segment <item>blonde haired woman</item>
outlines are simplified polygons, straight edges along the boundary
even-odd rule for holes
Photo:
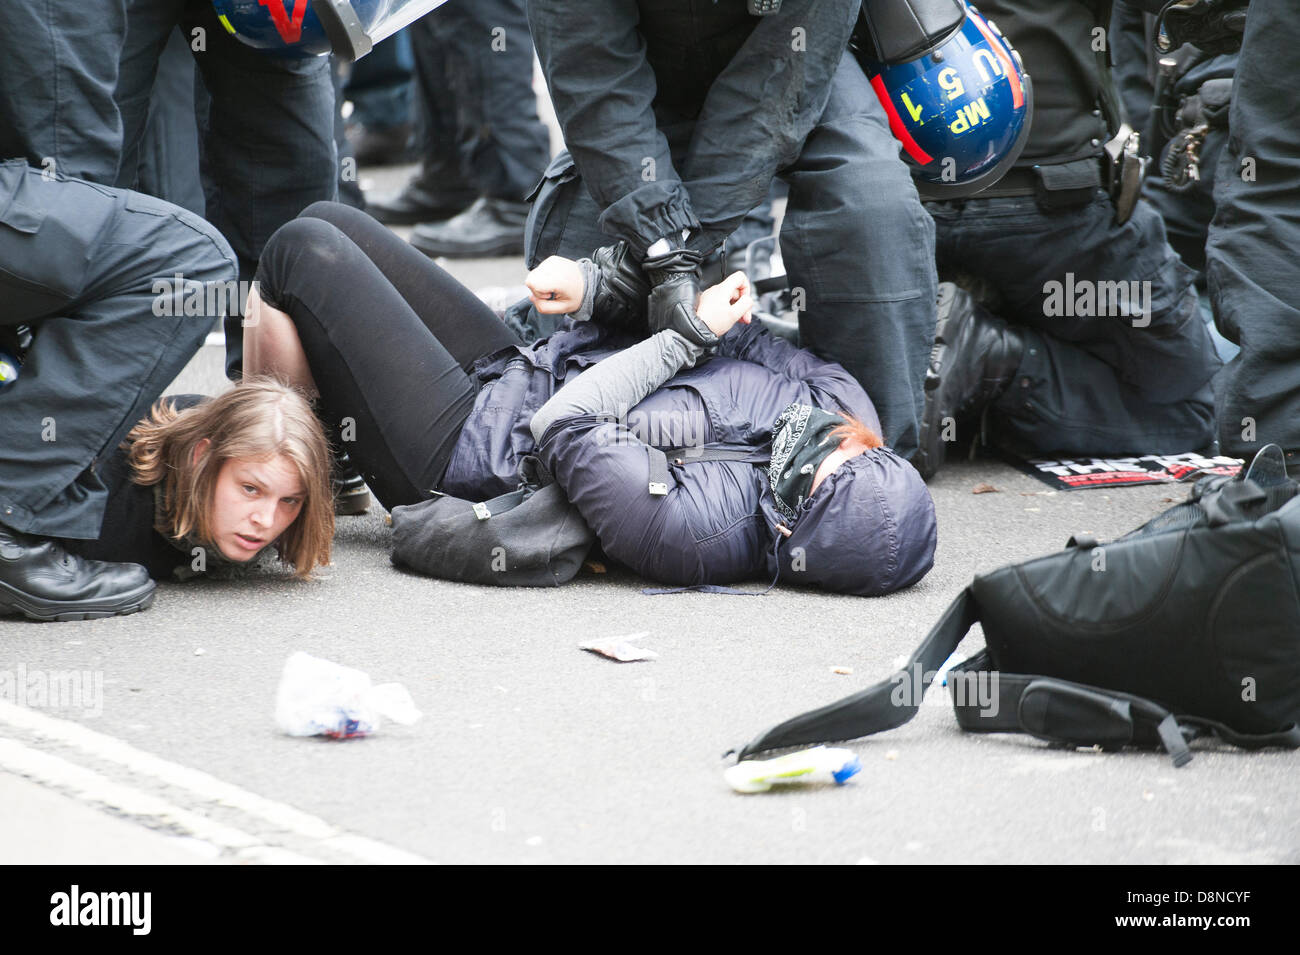
[[[296,391],[271,379],[247,379],[216,398],[188,395],[161,398],[105,464],[100,475],[110,495],[99,539],[63,541],[65,550],[84,559],[141,565],[153,579],[184,579],[218,567],[246,565],[270,547],[298,578],[307,578],[315,567],[329,562],[334,525],[329,449],[322,427],[305,399]],[[128,600],[98,606],[82,597],[75,607],[62,607],[57,599],[0,593],[0,609],[18,610],[37,620],[78,619],[143,610],[153,602],[154,588],[151,580]]]

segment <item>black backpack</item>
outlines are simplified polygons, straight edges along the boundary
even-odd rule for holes
[[[852,739],[896,727],[912,719],[931,680],[975,622],[982,623],[987,648],[946,673],[959,726],[969,732],[1022,732],[1065,746],[1162,746],[1180,767],[1192,758],[1187,743],[1206,734],[1243,748],[1300,746],[1300,483],[1287,477],[1280,449],[1272,445],[1259,452],[1249,471],[1234,477],[1202,477],[1186,500],[1121,538],[1103,545],[1090,538],[1072,537],[1064,551],[980,575],[959,595],[900,672],[878,685],[775,726],[740,750],[740,758],[776,748]]]

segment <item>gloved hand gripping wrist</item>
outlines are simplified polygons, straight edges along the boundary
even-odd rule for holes
[[[652,334],[665,329],[673,329],[694,345],[707,348],[717,344],[718,338],[696,312],[700,292],[700,270],[701,254],[689,249],[673,249],[665,253],[646,258],[642,266],[651,286],[647,310],[649,329]]]
[[[635,331],[641,334],[645,333],[646,302],[650,287],[644,275],[629,255],[626,242],[620,241],[614,244],[597,249],[591,260],[595,268],[596,282],[592,313],[594,319],[604,324]]]

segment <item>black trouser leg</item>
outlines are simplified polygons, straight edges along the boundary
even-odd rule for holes
[[[0,215],[0,323],[34,325],[34,341],[17,381],[0,392],[0,522],[14,529],[43,536],[94,539],[99,533],[107,495],[95,472],[95,460],[112,452],[199,347],[221,311],[235,277],[235,260],[228,245],[212,226],[191,213],[151,197],[76,180],[50,179],[18,162],[0,163],[0,195],[13,198]],[[176,275],[186,284],[174,295]]]
[[[22,157],[39,170],[114,185],[123,144],[123,122],[114,98],[119,76],[119,61],[127,28],[125,0],[101,0],[95,3],[37,3],[8,0],[0,4],[0,159]]]
[[[937,226],[939,268],[964,270],[990,283],[1002,297],[1001,315],[1026,330],[1026,347],[1014,381],[995,404],[999,423],[1016,443],[1038,450],[1102,456],[1135,453],[1172,453],[1202,449],[1212,441],[1212,397],[1208,383],[1220,365],[1197,305],[1190,271],[1167,244],[1162,222],[1146,201],[1139,202],[1128,222],[1115,226],[1111,201],[1100,191],[1090,203],[1067,209],[1043,210],[1033,197],[976,198],[928,204]]]
[[[1289,451],[1300,450],[1300,271],[1295,259],[1300,242],[1300,220],[1296,218],[1297,184],[1300,179],[1300,130],[1291,115],[1295,84],[1300,74],[1300,47],[1294,40],[1294,6],[1287,0],[1255,0],[1250,4],[1230,113],[1231,134],[1217,175],[1215,197],[1217,211],[1210,228],[1207,250],[1207,277],[1218,326],[1226,337],[1241,345],[1241,351],[1227,366],[1218,419],[1219,441],[1226,452],[1247,458],[1272,441]]]

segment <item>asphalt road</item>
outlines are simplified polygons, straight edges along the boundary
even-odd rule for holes
[[[781,588],[761,598],[697,594],[645,596],[641,581],[619,570],[584,574],[567,587],[548,591],[481,588],[426,579],[393,568],[381,510],[339,521],[334,564],[306,584],[269,572],[243,580],[161,584],[154,608],[130,617],[56,624],[0,620],[0,672],[88,672],[103,678],[102,707],[0,704],[0,861],[401,861],[478,862],[1153,863],[1300,862],[1300,812],[1295,753],[1247,753],[1200,743],[1192,764],[1178,770],[1161,754],[1054,751],[1027,737],[963,736],[940,692],[906,728],[852,745],[864,768],[849,784],[741,796],[724,784],[722,753],[773,723],[882,679],[913,648],[973,574],[1060,548],[1075,531],[1107,539],[1131,529],[1186,493],[1168,486],[1058,493],[994,460],[947,466],[931,486],[939,517],[939,546],[934,570],[911,590],[875,600]],[[424,714],[413,726],[386,725],[372,738],[342,742],[288,738],[271,719],[278,679],[288,655],[299,649],[405,685]],[[618,664],[576,649],[585,639],[643,633],[635,642],[660,653],[652,662]],[[520,259],[452,263],[453,272],[473,287],[514,284],[524,276]],[[178,383],[178,390],[220,388],[219,349],[206,348]],[[982,644],[977,628],[961,648],[971,654]],[[998,491],[972,494],[984,482]]]

